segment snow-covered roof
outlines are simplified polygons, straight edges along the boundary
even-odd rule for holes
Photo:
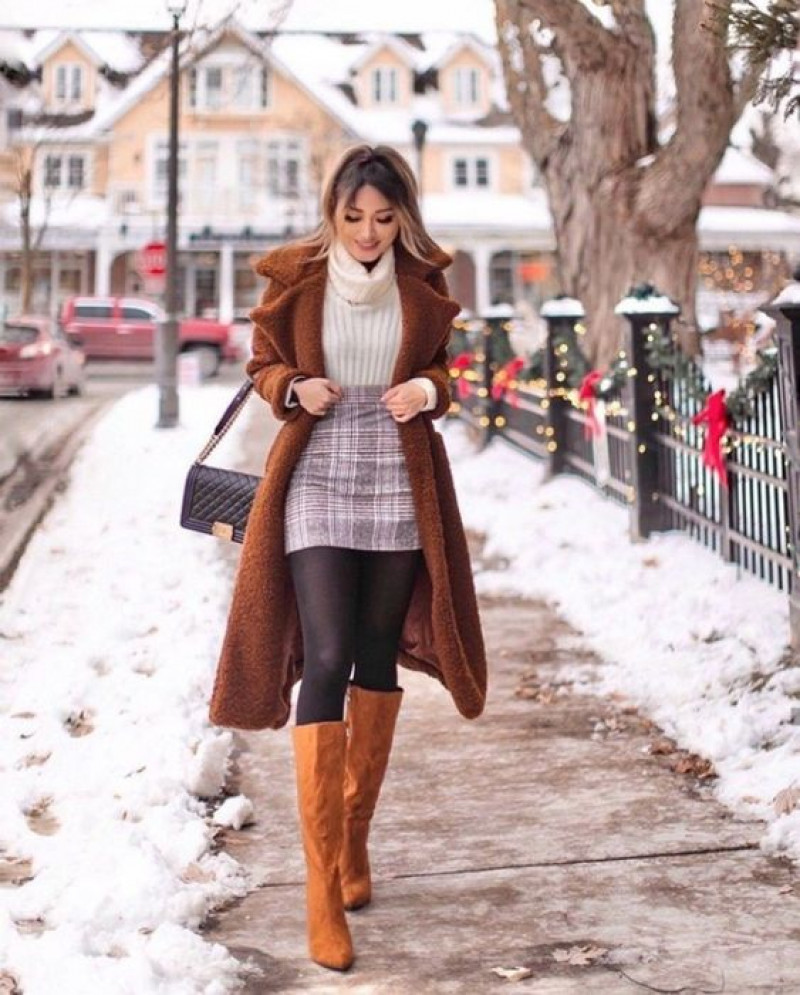
[[[417,51],[406,41],[393,35],[384,33],[373,34],[366,37],[366,43],[350,66],[351,72],[357,72],[377,52],[384,48],[388,48],[392,51],[405,63],[410,67],[417,67]]]
[[[551,218],[544,190],[536,189],[529,196],[504,194],[486,191],[458,191],[446,194],[425,194],[423,204],[425,221],[433,228],[445,228],[451,230],[473,230],[481,229],[499,233],[513,230],[531,233],[551,231]]]
[[[25,61],[29,64],[40,65],[67,43],[73,44],[98,66],[105,64],[119,71],[130,72],[137,70],[144,62],[141,47],[133,37],[122,31],[81,30],[83,31],[45,29],[35,32],[28,38],[24,38],[23,48]],[[13,32],[3,32],[4,36]]]
[[[743,185],[752,184],[766,186],[772,185],[774,179],[772,171],[749,152],[730,146],[726,151],[721,162],[714,175],[713,180],[714,184]]]
[[[710,250],[725,249],[734,244],[754,250],[787,251],[794,254],[800,253],[800,216],[764,208],[724,206],[704,206],[701,211],[697,222],[701,248]]]

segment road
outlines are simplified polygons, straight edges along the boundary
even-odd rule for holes
[[[129,391],[153,382],[154,374],[151,363],[114,363],[89,365],[85,392],[82,396],[53,399],[0,397],[0,592],[6,586],[31,534],[51,503],[59,483],[84,437],[104,409]],[[234,386],[241,382],[243,375],[241,364],[224,365],[216,381]]]

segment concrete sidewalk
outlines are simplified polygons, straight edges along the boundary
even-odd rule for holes
[[[252,871],[255,890],[208,924],[205,934],[264,972],[248,981],[248,993],[481,993],[504,989],[541,993],[618,993],[641,991],[755,993],[800,993],[800,874],[787,862],[767,858],[757,849],[760,825],[736,822],[710,797],[709,781],[673,772],[675,755],[649,753],[660,732],[616,703],[570,692],[553,694],[563,664],[593,660],[581,651],[579,638],[542,603],[483,602],[482,616],[490,656],[491,692],[485,716],[472,723],[459,718],[446,693],[430,678],[402,673],[406,693],[391,766],[373,826],[371,849],[375,885],[373,905],[349,916],[357,954],[355,966],[344,976],[322,969],[307,960],[304,926],[303,865],[295,812],[294,774],[288,730],[240,735],[236,784],[255,804],[256,824],[224,835],[224,847]],[[521,967],[531,973],[517,984],[499,978],[492,969]]]

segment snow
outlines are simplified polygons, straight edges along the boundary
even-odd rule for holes
[[[730,184],[757,185],[768,187],[773,183],[774,178],[772,170],[749,153],[733,147],[727,147],[721,162],[714,174],[713,183],[725,185]]]
[[[184,474],[230,396],[228,388],[181,388],[182,425],[170,431],[154,429],[158,396],[152,387],[128,394],[101,420],[76,460],[68,487],[37,531],[0,603],[3,667],[0,673],[0,734],[5,750],[0,775],[0,860],[29,859],[31,880],[0,890],[0,964],[15,975],[26,995],[84,995],[96,991],[178,995],[222,995],[235,989],[235,961],[221,946],[206,942],[196,931],[211,907],[246,891],[247,874],[232,858],[210,846],[220,826],[243,826],[254,817],[251,801],[240,795],[220,803],[232,745],[232,733],[208,725],[207,706],[229,598],[230,576],[213,539],[181,530],[177,523]],[[466,527],[486,534],[485,562],[505,565],[479,569],[475,580],[480,593],[546,598],[573,624],[604,662],[597,672],[572,667],[577,690],[623,694],[684,747],[712,760],[719,774],[715,793],[741,819],[764,819],[763,849],[800,858],[800,813],[787,801],[800,786],[800,725],[791,723],[800,689],[800,669],[787,653],[787,596],[748,576],[680,534],[660,534],[638,545],[627,541],[627,513],[581,482],[564,475],[545,483],[542,465],[499,442],[476,454],[460,424],[443,427]],[[223,446],[238,447],[236,426]]]
[[[800,254],[800,217],[781,211],[763,208],[726,206],[704,206],[699,213],[698,226],[701,248],[709,250],[715,249],[726,250],[732,245],[737,245],[741,248],[786,251],[793,255]]]
[[[19,887],[0,889],[0,963],[14,972],[27,995],[85,995],[93,991],[216,995],[228,990],[236,964],[223,948],[205,942],[194,932],[213,905],[245,892],[245,875],[233,858],[210,850],[216,831],[210,815],[225,782],[233,735],[208,725],[206,711],[231,580],[213,539],[180,530],[177,521],[184,474],[231,393],[221,387],[182,388],[182,426],[168,432],[153,427],[158,405],[154,387],[126,395],[97,427],[78,457],[66,492],[38,530],[0,604],[3,667],[0,676],[0,735],[5,747],[0,774],[0,859],[30,859],[32,879]],[[223,826],[246,817],[246,799],[223,812]],[[43,931],[27,931],[24,924],[41,920]]]
[[[482,191],[456,191],[445,194],[425,194],[423,201],[423,211],[426,223],[434,228],[443,229],[468,230],[485,229],[490,234],[498,235],[511,229],[521,230],[529,237],[531,244],[540,243],[544,247],[553,248],[549,210],[544,190],[534,189],[529,196],[504,194]]]
[[[540,309],[540,314],[542,318],[568,317],[580,318],[584,316],[585,312],[582,304],[579,300],[567,297],[561,298],[554,298],[545,302]]]
[[[775,299],[771,302],[773,306],[788,305],[800,305],[800,282],[793,282],[788,284],[782,290]]]
[[[680,313],[680,308],[669,297],[662,295],[654,295],[644,298],[626,297],[619,301],[615,308],[615,313],[623,315],[642,314],[665,314],[672,315]]]
[[[800,785],[800,724],[791,724],[800,690],[800,667],[788,654],[788,596],[744,573],[680,533],[657,534],[645,543],[631,543],[627,537],[627,513],[589,486],[566,475],[544,482],[543,465],[497,441],[479,454],[471,446],[462,425],[451,423],[444,430],[465,526],[486,534],[485,560],[507,564],[476,574],[479,593],[548,599],[581,634],[604,661],[596,683],[577,665],[572,676],[591,693],[621,693],[685,748],[711,760],[718,772],[715,795],[741,819],[765,819],[762,847],[769,853],[783,852],[800,861],[800,810],[779,814],[772,802],[779,791]]]
[[[227,799],[217,810],[213,817],[213,821],[216,825],[233,828],[237,830],[243,826],[253,821],[254,807],[251,801],[245,795],[239,795]]]

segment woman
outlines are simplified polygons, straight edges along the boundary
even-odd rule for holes
[[[400,154],[387,146],[360,146],[344,152],[323,189],[321,226],[310,238],[273,250],[255,266],[270,282],[254,312],[253,354],[246,371],[283,426],[274,442],[251,511],[210,708],[214,723],[248,729],[283,726],[289,717],[291,688],[302,677],[293,732],[300,818],[307,866],[307,915],[310,956],[325,967],[346,971],[354,959],[345,911],[364,907],[372,896],[366,837],[389,757],[402,691],[397,685],[397,662],[441,680],[465,717],[477,717],[485,704],[486,664],[467,549],[444,447],[431,421],[447,412],[450,400],[446,347],[457,304],[448,298],[442,270],[450,261],[424,230],[412,171]]]

